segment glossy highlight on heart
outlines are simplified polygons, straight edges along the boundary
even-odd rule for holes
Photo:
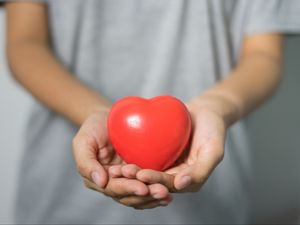
[[[185,105],[179,100],[172,96],[159,96],[149,99],[145,99],[140,97],[130,96],[121,99],[114,104],[109,115],[107,124],[109,137],[112,144],[115,149],[125,162],[135,164],[142,168],[158,170],[162,171],[170,167],[178,158],[182,153],[188,143],[191,132],[191,119],[188,111]]]

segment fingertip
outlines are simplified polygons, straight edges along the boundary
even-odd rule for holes
[[[168,189],[163,185],[161,184],[152,184],[154,185],[149,185],[149,189],[151,194],[153,198],[158,199],[163,199],[168,197],[169,193]]]
[[[106,173],[105,173],[102,171],[97,171],[95,170],[91,172],[91,178],[92,180],[98,187],[102,188],[106,186],[108,180],[107,177]]]
[[[149,190],[147,186],[144,184],[140,185],[137,185],[135,189],[136,189],[134,193],[139,196],[145,196],[149,194]]]
[[[124,177],[131,178],[136,178],[136,176],[137,172],[141,169],[139,167],[133,164],[130,164],[122,166],[121,171],[121,172]]]
[[[174,181],[174,185],[177,190],[181,190],[189,186],[192,182],[192,177],[189,175],[183,175],[179,176],[176,176]]]
[[[137,188],[137,189],[134,193],[139,196],[146,196],[148,194],[148,190],[143,188]]]

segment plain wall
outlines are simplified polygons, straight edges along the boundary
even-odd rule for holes
[[[296,219],[300,225],[300,36],[289,36],[286,41],[284,77],[278,92],[264,105],[261,108],[251,115],[249,126],[253,145],[253,155],[254,175],[252,192],[253,202],[253,221],[261,223],[267,220],[271,223],[284,223],[286,221],[294,222]]]
[[[253,209],[252,214],[253,218],[253,222],[277,222],[291,220],[295,220],[300,213],[299,209],[300,195],[300,118],[300,37],[295,38],[288,38],[287,43],[285,77],[278,93],[265,105],[253,114],[250,119],[251,137],[253,141],[254,177],[252,191]],[[24,90],[20,88],[10,76],[6,65],[4,51],[4,13],[0,8],[0,102],[1,106],[0,127],[0,178],[1,182],[0,193],[0,223],[12,223],[12,210],[17,178],[17,171],[21,156],[23,143],[22,136],[27,117],[32,99]]]

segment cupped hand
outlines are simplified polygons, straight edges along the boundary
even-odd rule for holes
[[[114,150],[109,141],[106,124],[109,111],[108,109],[91,114],[82,125],[73,140],[73,154],[79,172],[83,178],[85,185],[89,188],[98,191],[112,198],[122,204],[139,209],[154,208],[152,207],[163,206],[170,202],[172,198],[167,188],[163,185],[158,183],[148,185],[136,179],[130,178],[113,176],[114,169],[126,164]],[[109,173],[111,170],[111,176]]]
[[[131,169],[126,166],[120,166],[124,169],[125,168],[130,171],[125,172],[119,169],[119,175],[126,177],[134,176],[139,180],[147,184],[155,184],[159,183],[164,185],[171,192],[193,192],[198,191],[208,178],[212,172],[221,161],[223,159],[224,151],[224,146],[226,131],[226,123],[222,117],[208,106],[200,106],[197,104],[191,103],[186,105],[192,117],[193,130],[190,144],[187,149],[178,160],[173,167],[163,172],[145,169],[143,170]]]
[[[224,119],[216,112],[208,107],[190,104],[186,104],[191,115],[193,126],[193,133],[189,149],[182,156],[179,160],[177,165],[167,170],[166,173],[171,174],[175,176],[174,183],[174,188],[182,192],[194,192],[199,190],[209,177],[213,171],[222,160],[224,155],[224,150],[226,131],[226,124]]]

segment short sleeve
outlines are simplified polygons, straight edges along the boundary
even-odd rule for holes
[[[256,33],[275,32],[287,34],[295,34],[300,33],[300,0],[251,0],[248,4],[249,8],[247,13],[248,17],[245,26],[245,33],[247,34]]]

